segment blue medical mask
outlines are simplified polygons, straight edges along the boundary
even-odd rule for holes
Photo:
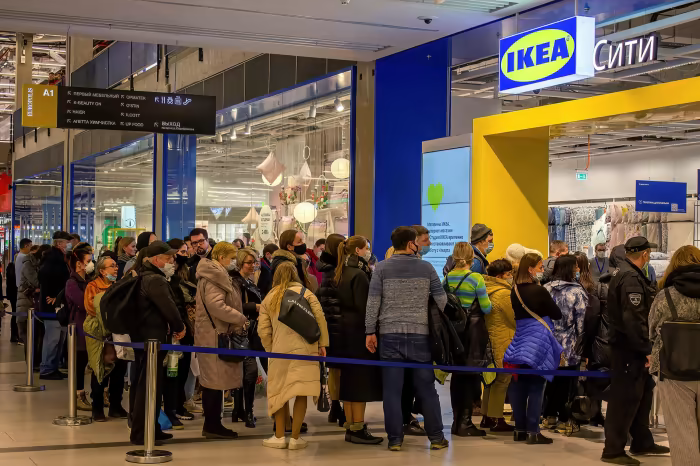
[[[423,256],[427,255],[430,251],[431,250],[431,246],[422,246],[420,251],[419,253]],[[370,256],[371,258],[371,255]]]
[[[580,272],[576,272],[575,274],[575,278],[577,281],[580,280]]]
[[[68,242],[66,246],[66,252],[71,252],[73,248],[73,244],[70,242]]]
[[[117,278],[117,276],[112,274],[107,274],[109,275],[106,275],[107,280],[111,282],[115,282]]]
[[[485,254],[486,255],[487,255],[492,252],[492,251],[494,248],[494,243],[492,242],[490,243],[489,243],[486,249]]]

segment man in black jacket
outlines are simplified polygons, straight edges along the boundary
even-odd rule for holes
[[[195,284],[197,283],[196,272],[197,267],[201,258],[211,259],[211,253],[213,249],[209,241],[209,238],[207,230],[202,228],[195,228],[190,233],[190,238],[192,247],[195,253],[190,259],[188,263],[189,271],[189,281]]]
[[[640,462],[624,453],[628,435],[632,437],[630,452],[637,455],[669,453],[669,448],[655,444],[649,425],[649,417],[652,405],[654,382],[648,370],[648,360],[652,347],[649,339],[648,316],[654,297],[654,289],[644,270],[648,265],[652,248],[658,248],[643,237],[634,237],[625,243],[626,258],[613,272],[609,287],[607,310],[610,326],[611,366],[611,379],[610,396],[605,424],[605,446],[602,457],[603,462],[625,465],[639,465]]]
[[[150,339],[155,339],[168,344],[170,333],[178,340],[185,336],[185,328],[168,281],[175,271],[174,256],[177,251],[162,241],[154,241],[146,249],[144,263],[140,273],[141,292],[138,301],[138,308],[135,314],[138,320],[133,326],[134,330],[130,335],[132,342],[145,342]],[[143,445],[145,428],[147,375],[147,353],[143,350],[135,349],[135,360],[131,366],[131,380],[133,387],[130,392],[131,442],[136,445]],[[161,351],[158,356],[158,364],[156,390],[156,409],[152,414],[156,420],[156,441],[168,440],[172,435],[162,432],[157,420],[161,404],[162,386],[162,364],[168,352]]]
[[[54,304],[59,294],[65,287],[67,281],[70,277],[70,270],[65,259],[67,244],[72,238],[67,232],[57,231],[53,236],[52,248],[47,251],[41,260],[38,275],[40,287],[40,294],[41,312],[55,314]],[[67,331],[66,327],[61,326],[56,318],[44,318],[45,333],[43,340],[42,359],[40,370],[40,379],[49,380],[61,380],[67,377],[58,370]]]

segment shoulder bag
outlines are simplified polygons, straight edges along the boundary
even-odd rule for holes
[[[700,349],[700,322],[684,321],[679,320],[676,307],[671,297],[669,288],[665,288],[664,292],[671,312],[672,319],[663,323],[660,330],[662,345],[659,356],[660,368],[660,379],[666,378],[671,380],[690,381],[700,381],[700,361],[697,356]]]
[[[202,296],[202,303],[206,313],[217,336],[217,348],[221,349],[238,350],[250,350],[249,342],[246,331],[238,333],[220,333],[216,327],[205,303],[204,296]],[[218,358],[226,362],[238,363],[244,360],[246,356],[239,356],[227,354],[219,354]]]
[[[446,293],[447,301],[443,312],[447,315],[456,331],[461,334],[466,330],[468,318],[467,314],[462,305],[461,301],[456,293],[459,289],[466,278],[467,278],[473,273],[471,272],[465,274],[454,289],[451,289],[448,282],[449,277],[446,277],[444,288]]]
[[[281,304],[278,319],[279,321],[290,328],[301,336],[310,344],[318,342],[321,336],[320,328],[312,311],[310,305],[304,296],[307,287],[302,286],[301,293],[296,293],[290,288],[285,290]]]
[[[517,285],[513,285],[518,299],[523,308],[534,318],[539,322],[553,335],[551,328],[544,319],[543,319],[538,315],[532,311],[526,306],[519,293]],[[567,366],[567,361],[565,357],[563,350],[560,357],[559,367]]]

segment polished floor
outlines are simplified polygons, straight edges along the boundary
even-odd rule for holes
[[[584,466],[604,464],[599,460],[602,449],[602,428],[585,428],[571,439],[553,433],[554,444],[547,446],[529,446],[511,441],[513,436],[491,434],[484,438],[454,438],[448,450],[430,451],[424,438],[407,437],[402,452],[388,452],[385,444],[378,446],[352,445],[343,441],[344,431],[327,422],[326,416],[312,407],[307,415],[310,431],[303,437],[309,441],[309,448],[299,451],[275,450],[262,447],[261,441],[270,435],[272,424],[265,416],[264,400],[259,400],[255,411],[260,420],[256,429],[247,429],[241,424],[231,425],[230,418],[225,424],[238,431],[241,437],[234,441],[206,441],[201,436],[202,415],[187,424],[185,430],[173,432],[176,437],[163,448],[173,452],[173,464],[208,466],[243,464],[259,466],[320,465],[404,466],[437,464],[540,465]],[[35,393],[17,393],[12,390],[13,385],[24,382],[23,348],[9,343],[9,316],[3,319],[0,337],[0,466],[125,465],[125,453],[133,448],[128,442],[126,422],[113,420],[81,427],[62,427],[51,425],[54,417],[67,414],[67,382],[46,382],[46,391]],[[375,403],[368,407],[367,420],[375,435],[384,435],[381,404]],[[447,435],[451,419],[448,391],[441,387],[441,398]],[[651,466],[671,466],[670,457],[643,458],[643,464]],[[666,435],[660,432],[657,442],[668,445]]]

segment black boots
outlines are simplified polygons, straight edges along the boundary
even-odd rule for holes
[[[534,434],[528,433],[526,443],[531,445],[534,444],[552,444],[553,440],[547,437],[540,433]]]
[[[256,419],[251,410],[251,412],[246,413],[245,423],[245,427],[250,428],[255,428],[256,426]]]
[[[339,427],[343,427],[346,421],[344,410],[339,400],[333,400],[331,403],[331,407],[328,416],[328,422],[333,423],[338,422]]]
[[[246,413],[244,408],[243,395],[243,389],[234,389],[232,394],[234,403],[232,413],[232,422],[242,422],[246,421]]]
[[[372,444],[379,444],[383,442],[383,438],[379,437],[373,436],[368,429],[367,424],[363,424],[362,429],[353,431],[354,430],[348,429],[346,430],[345,439],[346,442],[371,445]]]
[[[459,415],[455,415],[451,431],[455,435],[463,437],[472,436],[485,436],[486,432],[476,427],[473,423],[471,417],[472,412],[471,409],[464,409]]]

